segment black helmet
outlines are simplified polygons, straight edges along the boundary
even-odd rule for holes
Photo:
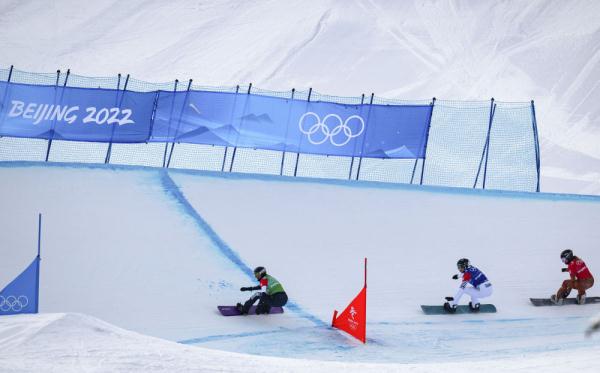
[[[562,251],[560,256],[562,261],[566,264],[569,264],[573,259],[574,255],[572,250],[568,249]]]
[[[254,274],[257,279],[261,279],[262,278],[266,275],[266,271],[265,267],[259,266],[254,269]]]
[[[462,272],[468,267],[470,266],[469,260],[465,258],[464,258],[457,260],[457,268]]]

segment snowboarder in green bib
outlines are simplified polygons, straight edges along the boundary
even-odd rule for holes
[[[259,281],[259,285],[251,287],[244,287],[240,288],[240,291],[258,291],[243,304],[237,303],[236,307],[240,313],[247,314],[254,303],[258,300],[259,302],[256,309],[256,314],[269,314],[271,307],[282,307],[287,303],[288,299],[287,295],[279,281],[273,277],[267,274],[266,269],[261,266],[254,268],[254,276]]]

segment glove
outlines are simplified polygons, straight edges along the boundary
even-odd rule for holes
[[[241,286],[240,291],[251,291],[251,288],[249,287],[242,287]]]
[[[563,268],[562,267],[561,272],[568,272],[568,268]]]
[[[454,274],[452,277],[452,279],[456,280],[460,277],[459,276],[458,274]]]

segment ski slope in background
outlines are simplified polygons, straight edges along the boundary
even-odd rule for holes
[[[140,357],[139,344],[173,355],[173,370],[190,359],[186,345],[260,355],[340,362],[402,364],[393,369],[409,369],[410,364],[436,363],[435,368],[467,359],[473,364],[499,359],[517,371],[524,360],[543,368],[552,352],[557,354],[556,368],[564,367],[563,355],[573,354],[597,369],[600,340],[582,338],[589,319],[600,310],[599,306],[535,308],[528,303],[529,296],[546,296],[555,291],[564,277],[558,255],[566,246],[585,258],[593,273],[600,265],[596,243],[600,241],[600,199],[594,197],[498,192],[371,183],[170,170],[133,167],[69,165],[16,162],[0,166],[0,203],[3,207],[0,222],[4,232],[0,237],[0,283],[7,283],[27,265],[36,252],[37,212],[43,214],[40,316],[19,316],[2,318],[1,359],[16,365],[34,351],[27,341],[43,341],[52,329],[66,341],[56,347],[39,347],[48,365],[66,351],[79,342],[83,363],[110,360],[113,365],[131,358],[136,369],[154,362]],[[444,295],[452,295],[458,284],[450,278],[459,257],[467,257],[488,274],[496,289],[491,301],[499,308],[498,314],[426,316],[420,312],[419,304],[441,304]],[[292,302],[283,316],[224,318],[217,313],[216,304],[233,304],[247,296],[238,287],[252,284],[249,268],[262,264],[282,282]],[[369,257],[367,345],[360,343],[328,327],[334,309],[342,310],[362,287],[362,257]],[[180,347],[105,326],[93,317],[132,331],[180,342]],[[199,355],[215,363],[225,353],[197,350]],[[128,347],[112,355],[111,336]],[[278,359],[264,364],[278,366]]]
[[[371,93],[387,98],[414,99],[486,100],[523,101],[535,100],[541,145],[542,191],[585,194],[600,194],[600,79],[600,2],[593,0],[563,1],[385,1],[381,0],[267,1],[258,2],[185,0],[170,2],[136,0],[126,1],[106,0],[83,4],[75,0],[55,1],[2,1],[0,5],[0,67],[14,66],[20,70],[42,72],[70,69],[78,75],[101,76],[131,73],[133,77],[152,82],[194,79],[194,84],[220,86],[253,83],[255,87],[283,91],[312,88],[321,93],[345,96],[358,96]]]

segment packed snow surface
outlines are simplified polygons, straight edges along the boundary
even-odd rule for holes
[[[595,372],[600,364],[600,355],[597,348],[581,348],[564,355],[553,351],[537,354],[533,356],[518,356],[510,360],[500,359],[447,363],[403,364],[386,364],[335,362],[256,356],[183,345],[121,329],[90,316],[74,313],[50,313],[35,315],[20,315],[0,318],[1,343],[0,360],[3,372],[201,372],[415,372],[427,372],[481,370],[488,372],[522,372],[534,369],[546,372],[559,372],[572,369],[579,372]],[[364,346],[348,346],[356,351]]]
[[[182,171],[133,167],[45,164],[17,162],[0,166],[0,200],[4,233],[0,238],[0,284],[9,283],[36,254],[37,212],[43,213],[40,312],[38,316],[15,316],[0,318],[0,362],[15,370],[36,371],[38,367],[111,370],[182,370],[222,365],[224,370],[253,372],[269,366],[290,369],[339,370],[379,369],[429,371],[460,366],[465,360],[472,367],[487,365],[517,371],[529,366],[555,372],[576,366],[586,372],[599,369],[600,339],[583,337],[590,318],[600,311],[599,305],[534,308],[527,298],[550,296],[565,278],[558,255],[567,246],[585,259],[593,273],[600,265],[595,244],[600,240],[600,201],[598,197],[502,192],[341,181]],[[453,294],[459,284],[451,278],[459,257],[468,257],[488,275],[496,290],[489,300],[499,308],[497,314],[425,316],[419,304],[441,304],[444,296]],[[291,298],[284,314],[225,318],[216,311],[217,304],[233,304],[249,296],[238,289],[253,284],[250,268],[263,264],[281,282]],[[368,308],[367,341],[365,345],[329,326],[333,309],[342,310],[363,286],[363,257],[368,257]],[[238,353],[265,356],[244,358],[237,362]],[[26,357],[38,350],[41,360]],[[52,334],[55,343],[43,342]]]

